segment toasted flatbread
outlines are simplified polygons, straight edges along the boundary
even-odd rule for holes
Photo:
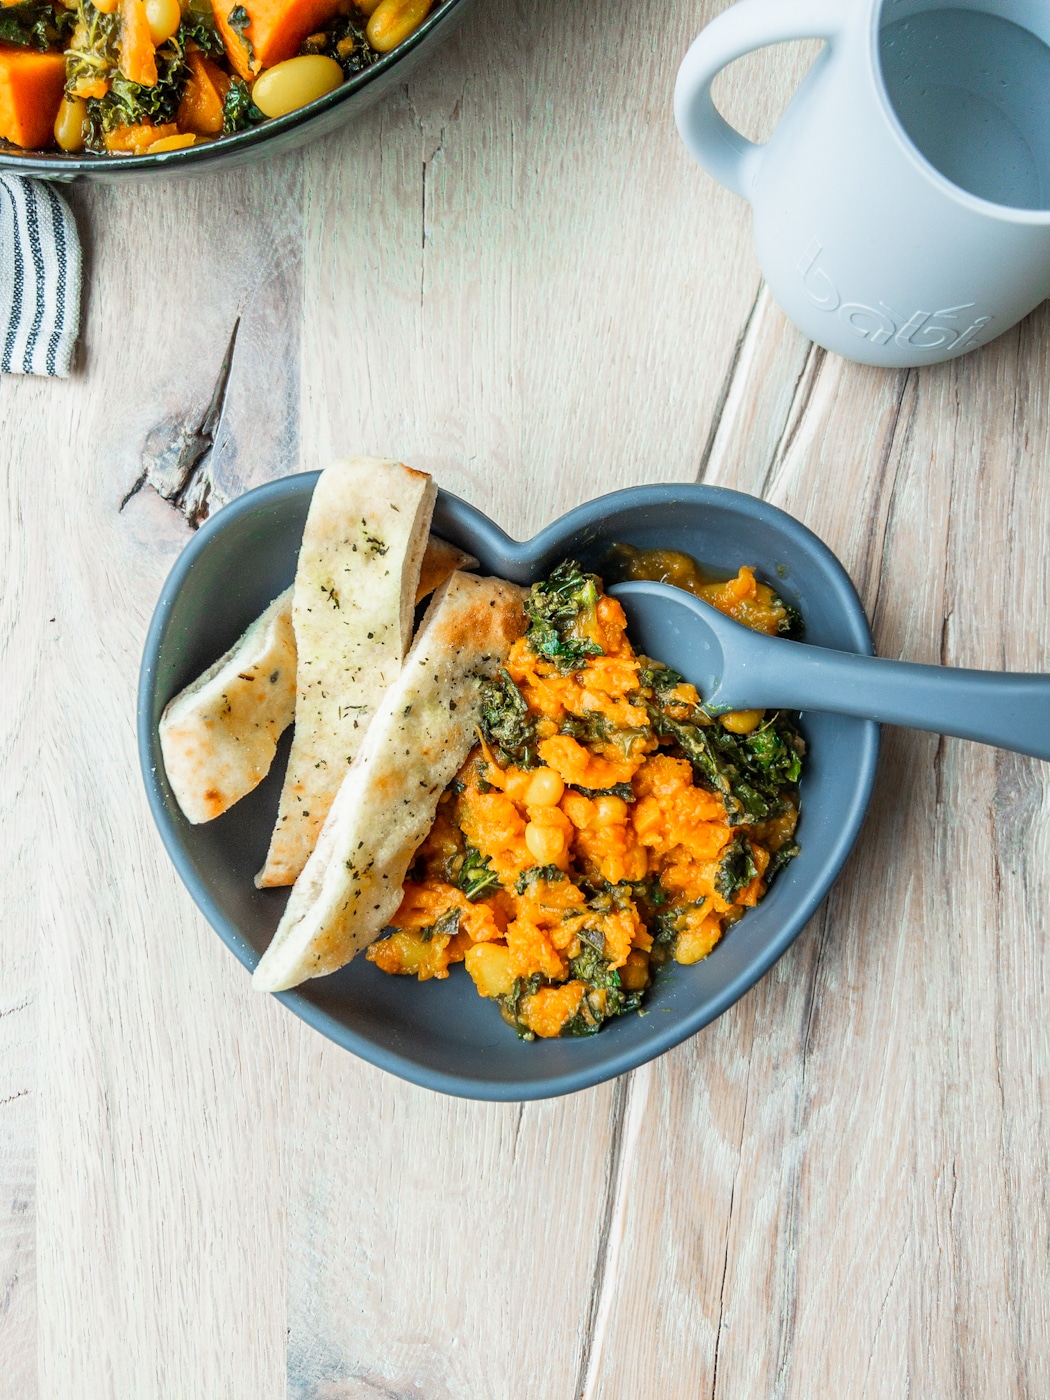
[[[280,595],[218,661],[168,703],[160,719],[159,734],[166,775],[181,809],[191,824],[204,823],[218,816],[257,786],[272,765],[278,739],[293,718],[296,686],[296,650],[291,613],[292,589]]]
[[[423,560],[416,595],[417,604],[433,592],[456,570],[466,570],[478,568],[479,560],[431,533]]]
[[[224,656],[168,704],[160,722],[160,740],[170,784],[183,812],[192,823],[202,823],[217,817],[258,785],[270,770],[279,737],[294,720],[296,700],[296,650],[292,616],[293,587],[289,588],[274,601]],[[478,560],[431,534],[424,556],[415,598],[417,605],[455,570],[476,567]]]
[[[482,679],[496,670],[524,629],[523,590],[502,580],[456,573],[435,593],[398,680],[390,687],[332,806],[315,849],[294,888],[272,942],[255,971],[253,983],[258,990],[281,991],[340,968],[380,933],[398,907],[411,859],[433,823],[440,796],[476,741]]]
[[[293,621],[298,655],[295,732],[275,827],[264,867],[256,877],[257,887],[292,884],[305,866],[338,788],[390,683],[398,676],[411,635],[415,598],[437,490],[429,476],[390,460],[361,458],[335,463],[321,474],[313,494],[300,550],[293,595]]]

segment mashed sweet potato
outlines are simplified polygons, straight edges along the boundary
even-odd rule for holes
[[[634,654],[621,606],[570,560],[532,590],[527,603],[529,631],[513,645],[502,675],[487,684],[480,741],[440,803],[436,823],[419,851],[390,934],[369,947],[367,957],[385,972],[442,978],[461,960],[482,996],[497,1000],[505,1017],[524,1038],[593,1033],[607,1018],[637,1008],[660,962],[694,963],[709,954],[727,928],[762,897],[773,874],[794,855],[802,742],[785,715],[709,716],[694,688],[660,664]],[[734,580],[711,587],[709,600],[731,614],[774,631],[788,611],[746,568]]]

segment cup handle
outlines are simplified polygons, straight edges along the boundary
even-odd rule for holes
[[[749,200],[764,147],[747,139],[724,119],[713,104],[711,88],[716,75],[730,63],[752,51],[781,42],[818,37],[831,44],[844,32],[851,10],[844,0],[765,0],[740,0],[712,21],[693,42],[678,72],[674,100],[675,118],[682,139],[697,162],[730,190]]]

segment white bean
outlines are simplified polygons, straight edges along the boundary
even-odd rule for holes
[[[281,62],[266,70],[256,80],[252,89],[252,97],[255,104],[264,115],[272,118],[282,116],[306,105],[338,87],[343,81],[343,70],[335,60],[323,55],[301,55]]]

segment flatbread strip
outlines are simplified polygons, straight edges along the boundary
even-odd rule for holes
[[[294,584],[293,619],[298,655],[295,732],[276,823],[265,864],[255,880],[258,887],[292,884],[305,865],[345,773],[386,690],[399,673],[411,635],[415,597],[437,490],[429,476],[390,460],[359,458],[333,464],[319,478],[309,508]]]
[[[292,588],[281,594],[218,661],[168,703],[160,719],[159,734],[166,775],[181,809],[191,823],[198,824],[216,818],[258,785],[272,764],[279,738],[294,715],[296,680],[296,649],[291,617]]]
[[[277,598],[218,662],[170,701],[160,721],[160,737],[166,772],[178,803],[189,821],[198,824],[219,816],[258,785],[270,770],[280,736],[294,720],[296,697],[296,649],[292,618],[292,586]],[[424,556],[415,600],[417,605],[455,570],[477,567],[478,559],[431,534]]]
[[[475,743],[483,678],[494,673],[524,629],[523,590],[505,581],[456,573],[435,593],[398,681],[390,688],[340,789],[314,851],[294,888],[273,940],[253,974],[257,990],[281,991],[340,968],[376,937],[396,911],[411,859],[434,822],[439,798]]]
[[[479,561],[473,556],[431,533],[424,556],[415,598],[417,604],[429,595],[455,571],[478,568]]]

